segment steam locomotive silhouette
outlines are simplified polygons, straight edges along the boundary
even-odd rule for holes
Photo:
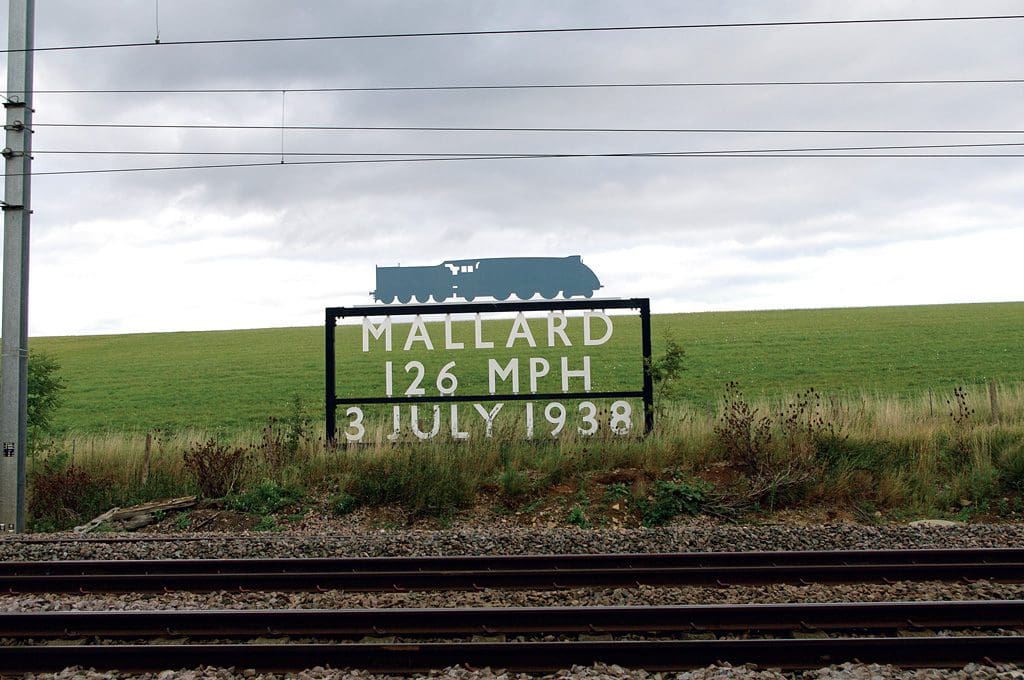
[[[506,300],[513,294],[526,301],[539,293],[542,298],[553,299],[561,292],[566,298],[577,296],[591,297],[596,290],[602,287],[594,272],[582,262],[580,255],[559,258],[553,257],[491,258],[450,260],[434,266],[388,267],[376,267],[376,290],[371,293],[376,301],[390,303],[396,299],[402,303],[407,303],[415,297],[418,302],[427,302],[431,296],[438,303],[456,296],[472,302],[477,297],[492,297],[498,300]]]

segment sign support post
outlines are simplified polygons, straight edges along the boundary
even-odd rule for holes
[[[326,441],[329,445],[335,443],[336,435],[336,365],[335,348],[337,316],[331,310],[327,308],[325,316],[325,377]]]
[[[654,422],[654,412],[653,379],[651,367],[652,355],[652,349],[650,315],[650,299],[644,298],[637,300],[640,313],[642,355],[645,363],[643,374],[643,388],[645,433],[649,433],[653,430]]]
[[[4,104],[6,112],[4,160],[6,177],[3,208],[4,225],[2,315],[2,351],[0,355],[0,497],[0,531],[7,533],[24,531],[26,456],[28,328],[27,322],[30,204],[34,0],[9,0],[8,89]]]

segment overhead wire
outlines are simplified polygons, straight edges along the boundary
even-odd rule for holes
[[[1024,146],[1024,142],[999,142],[991,143],[900,145],[850,146],[752,149],[699,150],[649,152],[631,152],[600,154],[570,154],[528,153],[507,154],[503,153],[474,153],[452,152],[437,153],[421,152],[314,152],[292,151],[282,155],[280,151],[208,151],[124,150],[33,150],[33,154],[70,155],[112,155],[135,156],[141,155],[162,156],[284,156],[307,157],[313,156],[392,157],[418,156],[427,157],[440,156],[463,157],[521,157],[525,158],[554,157],[584,157],[630,155],[641,157],[654,156],[674,156],[712,154],[759,153],[783,153],[896,150],[1014,147]]]
[[[417,32],[402,32],[249,38],[235,38],[69,45],[31,48],[35,52],[67,51],[162,46],[184,46],[323,41],[456,37],[582,33],[605,32],[678,30],[843,25],[896,24],[940,22],[1014,20],[1023,19],[1024,15],[1009,14],[1005,15],[980,15],[824,20],[806,20],[646,25],[534,28]],[[0,53],[20,52],[25,50],[4,49]]]
[[[562,154],[361,154],[284,152],[284,131],[399,131],[488,132],[627,133],[834,134],[1021,134],[1023,130],[909,129],[792,129],[770,128],[638,128],[616,127],[519,127],[283,125],[285,92],[336,92],[625,88],[867,85],[1018,84],[1024,79],[995,79],[838,80],[633,83],[496,84],[470,85],[386,86],[276,89],[252,88],[61,90],[37,90],[39,94],[212,93],[282,92],[282,125],[154,124],[110,123],[35,123],[34,127],[57,127],[135,129],[258,130],[280,130],[282,137],[280,154],[248,152],[43,151],[35,153],[130,155],[280,155],[280,161],[272,164],[285,164],[286,157],[319,156],[361,156],[344,160],[290,161],[291,165],[560,158],[711,156],[722,157],[1013,157],[1018,154],[880,154],[856,154],[852,151],[899,151],[977,147],[1021,146],[1017,143],[912,145],[856,147],[817,147],[813,148]],[[663,30],[873,24],[966,21],[1017,20],[1024,15],[909,17],[890,18],[612,26],[332,35],[173,41],[160,43],[158,22],[156,43],[128,43],[39,47],[35,51],[77,50],[156,45],[198,45],[368,39]],[[108,172],[127,172],[228,167],[257,167],[266,163],[186,165],[145,168],[120,168],[42,172],[33,174],[78,174]]]
[[[749,152],[688,153],[665,152],[646,153],[624,152],[619,153],[576,154],[572,153],[544,154],[508,154],[488,156],[445,156],[398,158],[349,158],[341,160],[318,160],[281,162],[277,160],[268,162],[218,164],[202,164],[167,166],[46,171],[32,171],[31,176],[103,174],[181,170],[255,167],[276,167],[326,165],[415,163],[472,161],[529,160],[539,160],[585,158],[787,158],[791,159],[862,158],[891,158],[936,159],[1024,158],[1024,153],[848,153],[803,153]],[[5,176],[20,176],[25,173],[13,173]]]
[[[957,79],[894,79],[870,80],[722,81],[656,82],[638,83],[565,83],[535,84],[525,83],[461,85],[424,85],[315,87],[277,88],[128,88],[106,89],[35,89],[33,94],[249,94],[285,92],[290,93],[332,93],[505,90],[588,89],[739,87],[828,86],[924,85],[1001,84],[1024,84],[1024,78],[1000,78],[978,79],[961,78]]]
[[[33,122],[33,127],[133,129],[251,130],[336,131],[427,131],[450,132],[548,132],[597,133],[695,133],[766,134],[1024,134],[1024,129],[885,129],[793,128],[642,128],[620,127],[511,127],[450,126],[340,125],[254,125],[232,124],[88,123],[61,123]]]

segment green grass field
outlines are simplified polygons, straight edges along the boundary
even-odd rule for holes
[[[783,397],[812,386],[825,393],[918,396],[930,389],[942,394],[959,385],[974,385],[991,380],[1012,384],[1024,382],[1024,302],[1012,303],[792,311],[706,313],[662,315],[653,317],[654,354],[658,355],[667,337],[675,338],[686,350],[686,369],[678,397],[700,405],[717,402],[727,381],[735,379],[749,396]],[[319,419],[323,395],[324,333],[322,327],[105,336],[32,338],[29,349],[49,352],[58,359],[68,387],[57,424],[72,431],[87,433],[195,428],[213,432],[229,432],[261,426],[269,416],[284,416],[295,394],[301,396],[310,414]],[[393,352],[361,352],[360,327],[345,326],[337,329],[339,394],[383,396],[383,363],[393,360],[396,394],[408,385],[405,363],[417,359],[425,365],[427,394],[437,393],[432,380],[444,363],[455,359],[460,391],[486,392],[486,360],[519,356],[525,382],[528,357],[547,357],[553,369],[540,388],[560,391],[556,369],[561,355],[569,356],[570,368],[580,367],[579,327],[570,320],[571,349],[545,347],[547,338],[542,318],[530,322],[540,348],[530,349],[521,340],[511,352],[502,346],[511,322],[495,320],[485,324],[485,337],[495,341],[497,350],[425,351],[420,342],[409,352],[401,351],[406,335],[396,323]],[[639,328],[635,318],[615,317],[615,334],[606,346],[587,348],[592,358],[593,389],[636,386],[639,382]],[[454,339],[473,343],[472,325],[458,326]],[[436,345],[444,342],[440,325],[429,330]]]

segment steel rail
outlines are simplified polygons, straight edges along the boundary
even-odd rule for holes
[[[1018,663],[1024,661],[1024,636],[967,636],[959,637],[927,637],[794,639],[501,643],[413,643],[269,644],[92,645],[0,646],[0,667],[7,673],[51,672],[72,666],[140,672],[212,666],[247,668],[268,672],[287,672],[319,665],[400,674],[426,671],[457,665],[500,668],[515,672],[551,672],[577,665],[589,665],[599,662],[656,671],[682,670],[727,661],[733,664],[752,663],[791,670],[816,668],[845,661],[892,664],[907,667],[961,667],[969,663]]]
[[[773,633],[799,631],[844,632],[937,629],[987,629],[1024,627],[1024,600],[993,600],[989,601],[806,603],[790,604],[567,607],[296,610],[59,611],[0,613],[0,637],[15,639],[97,638],[108,639],[142,639],[166,636],[196,638],[239,638],[271,635],[339,639],[389,635],[412,637],[449,637],[508,634],[584,634]]]
[[[0,576],[33,575],[65,575],[175,573],[300,573],[397,571],[425,571],[546,570],[652,568],[766,566],[941,564],[993,564],[1024,563],[1024,548],[963,549],[707,552],[501,555],[493,556],[424,556],[295,558],[166,559],[16,561],[0,562]]]
[[[425,571],[330,572],[174,573],[0,576],[0,590],[11,593],[72,592],[160,592],[172,590],[207,592],[226,590],[303,591],[334,589],[364,592],[418,590],[529,589],[549,589],[587,587],[679,586],[707,586],[762,585],[784,583],[884,583],[896,581],[934,581],[987,580],[1002,582],[1024,582],[1024,564],[1013,563],[815,565],[792,565],[717,567],[483,570],[477,571]]]
[[[7,544],[15,545],[22,544],[36,545],[65,544],[155,543],[222,542],[270,543],[293,542],[308,539],[319,541],[328,540],[345,540],[352,537],[346,534],[270,534],[266,533],[246,534],[231,534],[220,532],[208,532],[184,535],[135,533],[114,535],[78,534],[34,534],[4,535],[0,536],[0,546]],[[915,549],[903,549],[896,552],[913,552]],[[979,548],[964,548],[964,550],[974,550]],[[948,549],[922,549],[926,550],[950,550]],[[986,547],[978,550],[992,550]],[[781,526],[769,524],[768,527]],[[862,552],[874,552],[872,549]]]

